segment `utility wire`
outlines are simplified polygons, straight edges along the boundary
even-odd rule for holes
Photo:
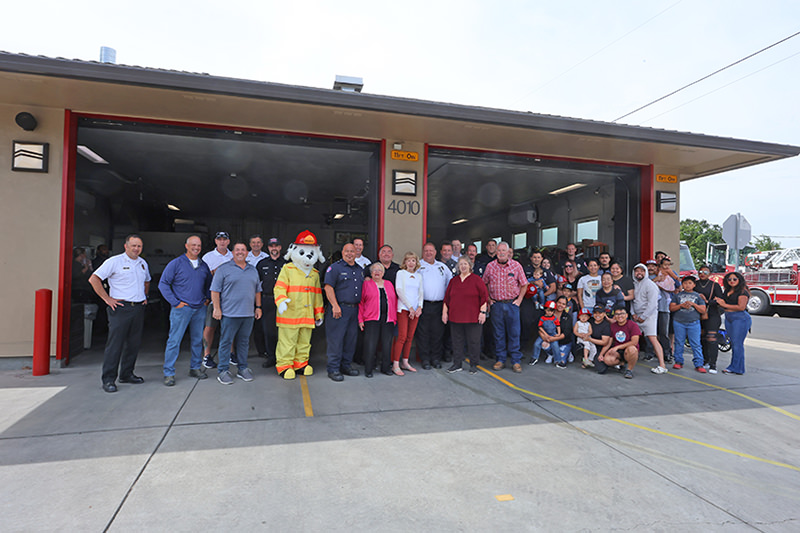
[[[623,39],[633,33],[653,20],[682,2],[684,0],[679,0],[626,33],[576,64],[547,81],[537,87],[513,103],[515,104],[525,100],[540,90],[573,70],[579,66],[593,58]]]
[[[800,35],[800,31],[795,33],[768,46],[760,50],[738,60],[707,75],[665,95],[613,120],[612,122],[616,122],[637,112],[665,99],[685,89],[703,81],[723,71],[747,60],[786,41],[796,36]]]
[[[652,117],[651,117],[640,123],[643,124],[660,117],[673,111],[720,90],[736,83],[760,72],[794,57],[800,55],[800,51],[791,55],[778,61],[753,72],[737,79],[695,98]]]

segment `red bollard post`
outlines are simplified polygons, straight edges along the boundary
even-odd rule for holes
[[[32,373],[34,376],[49,375],[50,365],[51,326],[52,308],[52,291],[48,289],[41,289],[36,291],[35,306],[35,316]]]

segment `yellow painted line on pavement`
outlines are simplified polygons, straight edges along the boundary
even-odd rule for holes
[[[306,417],[313,417],[314,415],[310,395],[307,382],[307,379],[305,375],[300,375],[299,378],[301,387],[301,391],[303,400],[303,404]]]
[[[503,502],[504,501],[513,501],[514,497],[510,494],[504,494],[502,495],[496,495],[495,498],[499,501]]]
[[[652,433],[682,441],[725,453],[757,461],[800,472],[800,467],[789,464],[776,461],[733,450],[677,435],[630,422],[598,413],[575,405],[530,391],[517,386],[503,378],[479,365],[480,370],[514,390],[548,401],[603,419],[611,421]]]
[[[800,421],[800,416],[763,401],[731,389],[679,374],[675,372],[670,372],[666,375],[676,377],[700,384],[736,395],[757,404],[768,408],[781,414]]]

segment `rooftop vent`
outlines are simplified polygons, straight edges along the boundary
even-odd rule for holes
[[[360,93],[363,87],[363,79],[358,77],[336,75],[333,89],[346,92],[358,92]]]
[[[116,64],[116,50],[110,47],[102,46],[100,50],[100,62],[105,63]]]

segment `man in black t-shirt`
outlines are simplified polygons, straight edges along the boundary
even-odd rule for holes
[[[605,354],[611,344],[611,333],[610,324],[606,317],[605,306],[598,305],[593,308],[592,331],[589,341],[596,345],[597,353],[594,359],[595,366],[598,366],[600,356]],[[597,371],[604,374],[606,368],[605,365],[600,365],[604,372]]]

